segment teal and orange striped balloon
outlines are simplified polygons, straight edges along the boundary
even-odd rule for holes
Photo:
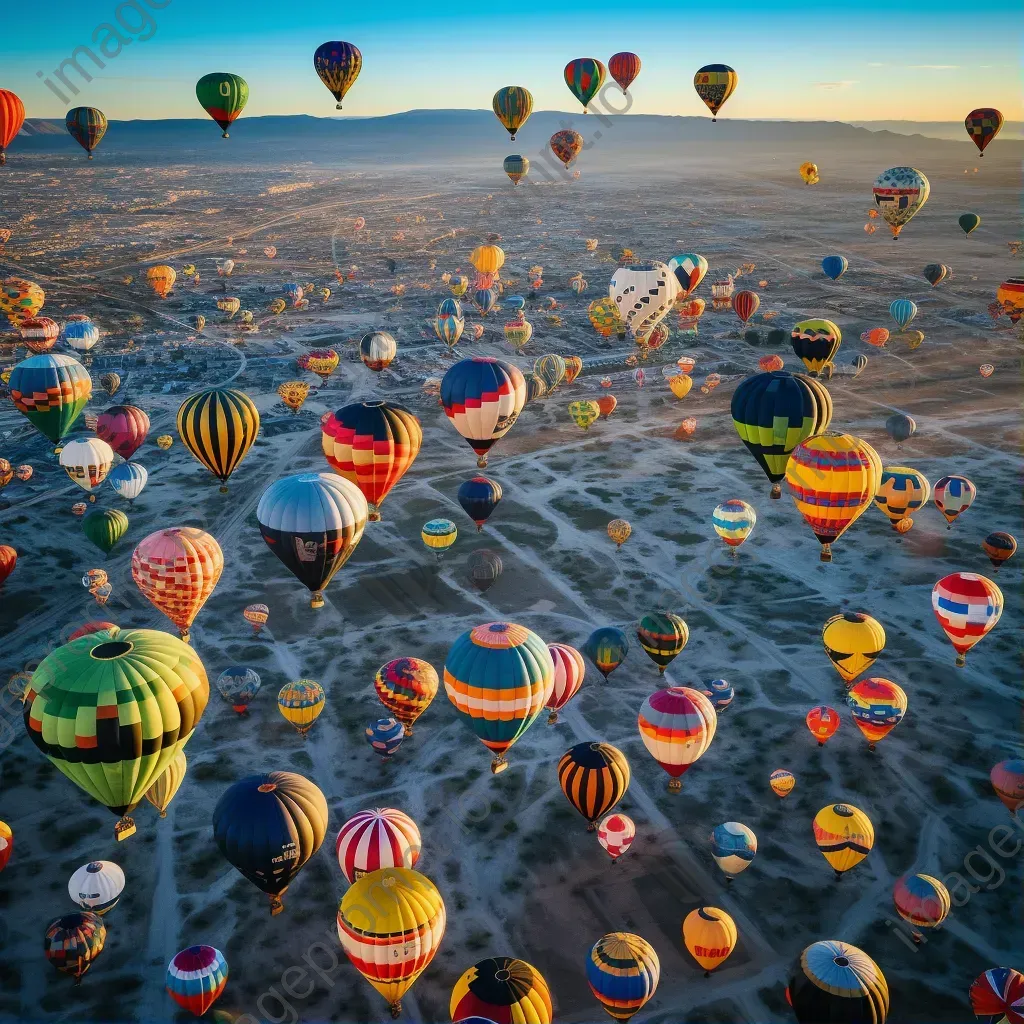
[[[101,111],[93,107],[76,107],[69,111],[65,120],[66,129],[73,138],[86,150],[89,159],[93,159],[92,153],[104,136],[107,130],[108,124],[106,117]]]
[[[535,721],[550,696],[554,683],[554,665],[546,644],[537,634],[520,625],[504,622],[493,622],[478,626],[462,634],[450,648],[444,667],[444,684],[449,699],[467,720],[480,741],[495,755],[490,769],[495,775],[507,767],[505,753]]]
[[[575,97],[581,102],[586,114],[588,104],[600,90],[604,83],[607,73],[607,69],[601,61],[591,57],[582,57],[570,61],[564,68],[564,77],[566,84]]]
[[[680,616],[670,612],[656,612],[644,615],[637,626],[637,637],[641,646],[658,667],[659,674],[664,673],[665,669],[686,646],[689,636],[687,624]]]

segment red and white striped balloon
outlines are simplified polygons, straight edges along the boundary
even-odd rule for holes
[[[957,653],[956,665],[962,667],[965,663],[966,653],[986,635],[998,622],[1003,610],[1004,599],[999,587],[986,577],[972,573],[958,572],[944,577],[933,586],[932,604],[935,615]]]
[[[618,813],[611,813],[598,823],[598,840],[603,849],[615,860],[626,852],[634,840],[636,832],[635,824],[628,816]]]
[[[422,844],[420,832],[415,822],[405,812],[392,808],[377,808],[360,811],[343,824],[339,831],[336,842],[336,853],[339,865],[347,880],[352,883],[365,874],[383,868],[393,867],[414,868],[418,860]]]
[[[544,707],[550,711],[548,723],[553,724],[558,721],[558,711],[566,705],[577,693],[584,682],[585,670],[585,660],[578,650],[568,645],[555,643],[547,646],[554,664],[554,683],[551,694]]]

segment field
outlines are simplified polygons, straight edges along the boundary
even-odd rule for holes
[[[0,456],[36,467],[32,480],[4,491],[0,541],[19,550],[19,565],[0,593],[1,674],[27,669],[87,619],[171,629],[138,592],[128,571],[133,547],[155,529],[200,525],[224,548],[226,571],[191,633],[212,682],[231,663],[255,667],[264,687],[244,718],[215,695],[187,751],[190,772],[164,820],[142,803],[136,837],[115,844],[112,817],[50,766],[24,735],[18,701],[6,694],[0,764],[0,817],[14,829],[15,854],[0,878],[0,1021],[185,1021],[163,990],[164,966],[179,948],[203,942],[223,950],[232,972],[218,1011],[243,1021],[367,1021],[386,1017],[386,1005],[342,956],[333,921],[345,884],[333,856],[337,827],[362,807],[399,806],[419,823],[425,842],[419,867],[443,892],[449,928],[437,957],[402,1002],[406,1020],[446,1022],[452,984],[478,958],[519,955],[547,977],[559,1022],[600,1019],[582,968],[587,950],[605,931],[632,930],[652,942],[662,962],[661,986],[636,1021],[753,1022],[790,1019],[783,991],[790,963],[813,940],[839,937],[869,952],[889,979],[893,1021],[965,1021],[969,983],[989,966],[1021,966],[1021,856],[995,851],[992,829],[1013,824],[988,783],[992,764],[1021,754],[1019,558],[996,575],[1007,601],[1002,621],[960,668],[929,607],[932,584],[957,569],[992,575],[981,539],[1020,525],[1020,343],[1008,324],[985,313],[999,282],[1021,272],[1006,243],[1015,240],[1018,165],[1012,153],[973,172],[966,144],[890,137],[874,151],[842,151],[812,190],[794,172],[803,154],[732,144],[650,167],[605,161],[598,172],[517,188],[479,165],[348,170],[313,164],[119,166],[36,156],[4,169],[0,201],[14,236],[0,256],[0,270],[40,282],[51,317],[86,311],[109,334],[93,353],[92,378],[115,368],[125,380],[119,397],[148,411],[153,429],[138,456],[151,482],[131,509],[104,487],[99,504],[126,508],[131,529],[107,559],[86,541],[69,507],[83,496],[62,473],[48,443],[8,405],[0,413]],[[691,639],[660,685],[695,685],[724,676],[737,689],[710,749],[674,796],[638,737],[635,715],[660,678],[638,643],[606,684],[595,669],[555,726],[543,714],[510,753],[510,770],[492,777],[487,753],[441,692],[393,761],[382,765],[361,734],[380,713],[371,682],[378,666],[401,655],[426,658],[440,671],[454,638],[476,624],[506,619],[578,648],[600,624],[632,630],[643,613],[661,608],[684,616]],[[930,506],[902,539],[870,508],[821,564],[816,540],[789,500],[768,501],[769,484],[735,435],[728,408],[734,386],[772,351],[802,370],[787,341],[791,324],[814,315],[841,325],[832,425],[871,442],[885,463],[971,477],[979,497],[951,530]],[[581,377],[529,406],[489,459],[506,496],[480,535],[454,499],[459,483],[476,471],[474,455],[421,384],[452,364],[429,326],[448,272],[472,273],[467,254],[491,233],[502,236],[506,293],[527,294],[526,268],[544,266],[544,285],[527,306],[535,337],[518,358],[503,339],[501,309],[483,318],[483,339],[464,338],[455,354],[501,355],[526,367],[547,351],[583,356]],[[378,397],[408,405],[424,424],[423,451],[315,612],[304,590],[264,546],[254,516],[261,492],[281,475],[323,468],[318,417],[348,402]],[[267,769],[298,771],[321,787],[332,811],[328,838],[287,892],[282,916],[222,858],[212,839],[211,810],[231,781]],[[634,384],[627,343],[598,337],[586,318],[626,246],[653,259],[693,250],[708,257],[707,310],[696,335],[679,330],[645,362],[646,386]],[[883,623],[889,641],[873,672],[899,682],[910,696],[907,717],[873,752],[854,726],[819,638],[823,621],[841,610],[867,610]],[[39,951],[46,922],[71,910],[66,880],[82,862],[115,859],[128,876],[102,955],[79,988],[52,970]],[[559,790],[554,766],[565,749],[588,738],[614,743],[630,761],[633,782],[619,807],[638,824],[634,847],[614,865]],[[186,393],[217,383],[241,388],[258,404],[264,428],[226,494],[177,439],[173,416]],[[864,232],[873,176],[894,162],[918,165],[931,177],[932,199],[898,240]],[[837,882],[810,835],[813,814],[836,800],[855,804],[873,819],[877,845],[862,864]],[[945,878],[956,903],[945,925],[917,946],[892,907],[893,881],[910,870]],[[680,943],[680,921],[701,903],[727,909],[740,929],[737,951],[707,980]],[[275,394],[303,350],[330,345],[343,354],[339,371],[293,416]],[[726,820],[749,824],[760,844],[752,868],[728,885],[710,857],[709,831]],[[276,689],[303,676],[324,684],[328,707],[304,742],[277,713]],[[734,558],[710,528],[713,506],[735,496],[757,507],[758,527]],[[709,284],[748,264],[755,267],[736,282],[762,297],[747,338],[734,313],[711,311]],[[374,326],[396,335],[400,357],[377,376],[359,363],[354,343]],[[288,280],[331,286],[331,299],[273,317],[267,307]],[[582,433],[565,412],[568,401],[600,394],[608,376],[616,412]],[[201,276],[159,301],[144,284],[147,266],[193,263]],[[697,385],[715,371],[722,385],[675,400],[660,372],[687,353]],[[456,521],[460,538],[439,564],[420,542],[420,525],[440,515]],[[925,343],[910,351],[887,317],[891,300],[914,299]],[[806,710],[821,702],[842,708],[842,728],[819,749],[803,724]],[[483,546],[500,553],[504,574],[485,594],[471,585],[466,562]],[[242,335],[215,305],[226,292],[254,312],[260,332]],[[107,570],[115,592],[101,610],[78,582],[95,565]],[[883,426],[896,409],[914,416],[918,432],[898,450]],[[240,612],[254,600],[270,605],[270,624],[255,637]],[[793,795],[778,801],[767,776],[782,766],[798,777]],[[634,534],[619,552],[604,530],[618,516],[631,520]],[[819,261],[842,252],[851,268],[837,283],[824,278]],[[926,263],[948,263],[954,276],[933,290],[920,274]],[[858,340],[874,325],[894,328],[883,350]],[[984,226],[965,238],[955,220],[971,209]],[[576,270],[590,285],[577,299],[566,282]],[[699,421],[690,439],[673,436],[686,415]],[[214,259],[235,259],[232,277],[218,277]],[[167,453],[153,443],[164,432],[176,437]],[[861,352],[869,363],[855,379],[851,362]],[[90,413],[108,401],[96,386]]]

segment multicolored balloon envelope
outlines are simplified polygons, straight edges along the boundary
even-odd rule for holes
[[[985,1024],[1024,1024],[1024,975],[1011,968],[1000,967],[987,970],[972,983],[969,994],[972,1009],[977,1019]]]
[[[229,138],[228,128],[241,113],[249,98],[249,87],[245,80],[236,74],[219,72],[208,74],[199,79],[196,85],[196,97],[208,114],[222,128],[223,138]]]
[[[717,729],[717,715],[711,703],[700,691],[686,687],[673,687],[657,691],[646,699],[638,716],[638,730],[645,746],[653,758],[670,776],[668,788],[671,793],[681,790],[681,777],[710,747]]]
[[[889,1008],[889,993],[886,979],[877,964],[866,954],[856,947],[838,940],[823,940],[815,943],[803,950],[790,972],[786,995],[799,1024],[815,1024],[822,1021],[840,1021],[885,1024]]]
[[[351,885],[370,872],[391,867],[414,868],[419,859],[422,845],[420,831],[413,819],[403,812],[393,808],[376,808],[360,811],[342,825],[337,835],[335,851],[339,866]]]
[[[594,831],[596,822],[610,812],[626,793],[630,783],[632,772],[621,750],[608,743],[585,741],[574,746],[562,756],[558,764],[558,780],[564,795],[570,803],[588,822],[588,831]]]
[[[212,1006],[222,994],[228,979],[228,965],[222,953],[214,947],[206,945],[195,945],[182,950],[173,957],[167,968],[165,986],[168,993],[177,1004],[197,1017],[202,1017]]]
[[[313,61],[315,71],[336,100],[336,109],[342,109],[342,100],[357,78],[361,70],[363,61],[361,52],[354,44],[343,41],[329,41],[320,45],[315,51]]]
[[[17,364],[13,369],[8,383],[11,399],[16,409],[26,417],[31,424],[55,444],[68,434],[92,395],[92,380],[84,367],[73,357],[60,353],[34,355]]]
[[[945,576],[934,585],[932,593],[932,606],[935,615],[957,654],[956,663],[958,667],[964,667],[967,652],[995,627],[1003,611],[1004,601],[1002,592],[993,581],[973,573],[957,572]]]
[[[614,932],[605,935],[597,941],[589,951],[585,963],[587,981],[594,996],[613,1020],[628,1021],[654,996],[660,977],[660,962],[654,947],[640,936],[625,932]]]
[[[552,1024],[553,1018],[552,1001],[547,983],[539,971],[527,962],[512,957],[496,957],[479,961],[464,972],[453,988],[449,1011],[453,1021],[483,1020],[497,1022],[529,1022],[533,1024]]]
[[[452,366],[443,377],[441,387],[441,403],[449,420],[478,456],[477,466],[486,467],[489,450],[515,424],[526,402],[526,383],[522,371],[513,364],[494,358],[476,357],[461,360]]]
[[[874,201],[882,217],[890,228],[894,239],[898,238],[901,230],[927,202],[930,194],[930,184],[926,176],[916,168],[905,166],[897,166],[882,172],[875,181],[872,190]]]

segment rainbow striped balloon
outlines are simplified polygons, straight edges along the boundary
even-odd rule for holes
[[[199,1017],[203,1016],[222,994],[228,979],[228,965],[222,953],[214,947],[206,945],[195,945],[176,953],[168,965],[165,983],[167,992],[178,1005]]]
[[[724,540],[728,546],[737,547],[744,543],[756,524],[756,511],[750,504],[738,499],[730,499],[716,506],[712,514],[712,524],[716,534]]]
[[[638,717],[638,728],[642,740],[649,753],[670,776],[669,791],[678,792],[681,788],[680,777],[706,752],[714,738],[717,726],[717,715],[711,702],[699,691],[686,687],[673,687],[657,691],[645,700]]]
[[[596,942],[589,952],[585,965],[587,980],[592,992],[604,1009],[615,1021],[628,1021],[655,993],[660,977],[660,961],[654,948],[643,937],[627,932],[614,932],[605,935]]]
[[[1004,603],[1003,594],[995,582],[976,574],[960,572],[945,576],[934,585],[932,593],[932,606],[935,615],[957,653],[956,665],[961,668],[965,663],[966,653],[994,628],[1002,614]]]

